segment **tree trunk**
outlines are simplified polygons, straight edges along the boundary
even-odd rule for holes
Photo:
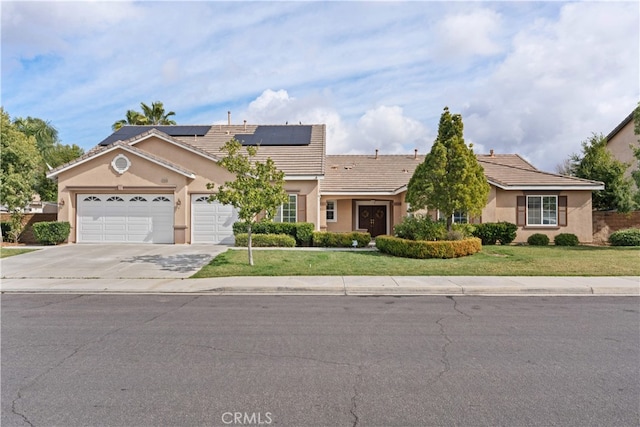
[[[450,232],[452,231],[453,218],[453,214],[451,214],[447,216],[446,224],[447,226],[447,231]]]
[[[252,266],[254,265],[253,259],[252,248],[252,230],[250,222],[248,225],[248,253],[249,265]]]

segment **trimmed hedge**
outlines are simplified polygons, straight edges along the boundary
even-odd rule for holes
[[[296,242],[293,237],[286,234],[252,234],[252,247],[296,247]],[[235,236],[235,246],[240,247],[248,247],[248,233],[240,233]]]
[[[60,222],[54,221],[52,222],[40,222],[33,224],[32,228],[35,239],[41,244],[49,245],[62,243],[68,238],[70,231],[70,222]]]
[[[481,239],[483,245],[494,245],[499,242],[502,245],[509,245],[516,237],[517,225],[512,223],[501,221],[503,222],[489,223],[484,223],[475,225],[475,229],[473,235]]]
[[[356,240],[358,248],[366,247],[371,241],[371,235],[367,232],[347,232],[343,233],[333,232],[313,232],[313,247],[353,247],[353,241]]]
[[[257,223],[252,226],[252,234],[285,234],[291,236],[295,239],[297,246],[310,246],[312,241],[312,235],[315,228],[314,224],[305,222],[287,223],[279,223],[264,220]],[[239,221],[233,224],[233,228],[234,236],[243,233],[247,233],[248,229],[247,223]]]
[[[554,244],[557,246],[577,246],[579,245],[579,241],[578,237],[574,234],[570,233],[563,233],[556,235],[554,238]]]
[[[613,233],[609,236],[609,243],[614,246],[640,246],[640,228],[631,228],[617,231]]]
[[[480,251],[482,248],[481,240],[475,237],[456,241],[416,241],[390,236],[377,236],[376,241],[376,247],[380,252],[396,256],[402,257],[422,259],[435,258],[447,259],[471,255]]]
[[[529,245],[536,246],[546,246],[549,244],[550,240],[548,236],[544,234],[539,233],[535,233],[528,237],[527,242]]]

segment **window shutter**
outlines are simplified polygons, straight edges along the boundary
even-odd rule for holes
[[[568,213],[567,204],[567,196],[558,196],[558,225],[561,226],[567,226],[568,220],[568,216],[567,211]]]
[[[300,222],[306,222],[306,195],[298,195],[297,198],[297,221]]]
[[[516,225],[521,226],[525,226],[526,224],[526,197],[524,196],[517,196],[517,214]]]

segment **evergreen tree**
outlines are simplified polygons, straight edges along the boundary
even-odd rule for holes
[[[410,204],[411,212],[427,208],[439,210],[441,214],[447,218],[447,228],[451,230],[453,213],[462,211],[470,215],[480,215],[487,201],[490,188],[485,176],[482,166],[478,162],[471,145],[467,146],[463,138],[463,126],[461,114],[451,114],[446,106],[440,118],[438,135],[424,161],[418,166],[409,182],[406,198],[406,202]]]

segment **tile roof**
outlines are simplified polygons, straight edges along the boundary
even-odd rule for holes
[[[342,193],[369,194],[379,193],[388,194],[396,194],[403,191],[418,164],[424,160],[425,155],[381,155],[377,156],[357,155],[328,155],[326,159],[327,165],[325,178],[321,183],[321,194],[338,194]],[[577,188],[594,189],[601,186],[599,182],[548,173],[538,170],[517,154],[497,154],[493,156],[487,155],[477,155],[478,160],[483,167],[488,180],[495,185],[507,189]]]
[[[289,177],[298,176],[322,176],[325,172],[326,134],[326,126],[322,124],[309,125],[311,129],[310,140],[307,145],[287,145],[281,146],[271,145],[260,146],[256,156],[256,160],[263,161],[268,157],[274,161],[277,167]],[[236,135],[254,134],[258,127],[265,128],[270,127],[263,125],[250,125],[212,125],[208,133],[201,137],[176,136],[175,138],[219,158],[221,154],[220,148]],[[287,125],[291,127],[300,125]]]

